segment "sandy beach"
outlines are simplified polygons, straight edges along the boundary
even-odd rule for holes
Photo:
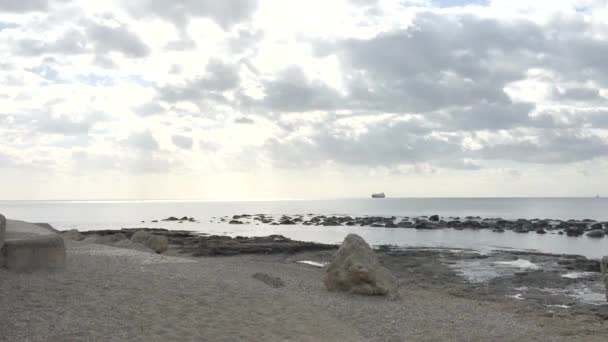
[[[0,269],[0,340],[5,341],[245,341],[537,341],[605,341],[608,337],[608,322],[593,316],[556,312],[517,301],[479,299],[422,284],[404,273],[399,273],[401,299],[392,301],[382,297],[370,297],[328,292],[322,284],[324,269],[294,262],[300,260],[312,260],[321,253],[326,256],[333,251],[264,255],[242,255],[226,257],[183,257],[162,255],[83,242],[67,241],[68,268],[62,272],[12,273]],[[256,273],[265,273],[283,280],[285,287],[275,288],[251,277]]]

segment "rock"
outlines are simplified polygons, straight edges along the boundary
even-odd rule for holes
[[[496,233],[504,233],[505,231],[505,230],[501,228],[498,228],[491,230]]]
[[[75,229],[71,229],[73,230],[70,230],[62,232],[62,236],[66,239],[77,241],[82,241],[85,237],[85,236]]]
[[[596,238],[601,238],[605,236],[603,230],[592,230],[586,234],[587,237]]]
[[[94,242],[100,244],[104,244],[111,245],[122,240],[124,240],[128,239],[126,235],[122,233],[118,232],[118,233],[99,236],[95,238]]]
[[[574,226],[568,227],[565,231],[566,235],[569,236],[579,236],[583,234],[584,234],[585,229],[581,226],[580,225],[578,226]]]
[[[173,216],[162,220],[163,221],[179,221],[179,219],[175,217],[174,218]]]
[[[281,278],[272,276],[266,273],[256,273],[252,275],[253,278],[258,280],[273,288],[280,288],[286,286]]]
[[[366,242],[359,236],[355,234],[349,234],[345,239],[326,270],[324,281],[326,288],[330,291],[343,291],[360,294],[369,295],[383,295],[395,298],[399,296],[398,289],[398,280],[386,268],[382,266],[376,254]]]
[[[433,221],[435,222],[439,221],[439,216],[437,215],[433,215],[429,217],[429,221]]]
[[[591,225],[591,229],[594,230],[599,229],[603,229],[603,227],[602,223],[595,223]]]
[[[540,234],[546,234],[546,231],[543,229],[541,228],[535,231],[537,232],[535,233]]]
[[[238,220],[231,220],[230,219],[229,224],[242,224],[244,223]]]
[[[148,233],[144,231],[140,230],[135,233],[131,238],[131,241],[135,243],[140,243],[145,246],[153,250],[157,253],[161,253],[165,252],[168,248],[168,240],[166,236],[161,236]]]
[[[600,266],[602,279],[604,284],[605,284],[606,290],[606,299],[608,302],[608,256],[606,256],[601,259]]]

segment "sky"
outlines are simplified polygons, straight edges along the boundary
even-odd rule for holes
[[[244,200],[364,197],[381,190],[391,197],[596,196],[608,193],[608,0],[301,0],[171,0],[0,0],[0,199],[173,199]]]

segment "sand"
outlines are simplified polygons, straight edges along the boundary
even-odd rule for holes
[[[327,292],[322,285],[323,269],[295,262],[307,259],[306,255],[286,256],[282,255],[187,258],[165,256],[83,242],[68,242],[68,266],[66,271],[20,274],[0,270],[0,341],[317,341],[608,341],[608,324],[586,316],[578,319],[571,316],[549,315],[518,303],[502,303],[457,297],[446,292],[407,286],[407,279],[402,279],[401,301],[390,301],[380,297],[367,297]],[[266,273],[282,279],[286,286],[276,289],[252,277],[255,273]]]

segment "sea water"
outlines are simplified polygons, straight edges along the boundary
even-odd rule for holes
[[[593,258],[608,255],[608,238],[596,239],[583,236],[574,238],[553,234],[539,235],[534,233],[522,234],[510,232],[494,233],[489,230],[466,230],[458,231],[451,229],[429,230],[373,228],[369,227],[343,227],[247,225],[233,225],[217,222],[218,217],[242,214],[311,214],[364,216],[369,215],[406,217],[438,214],[443,217],[454,217],[479,216],[483,218],[525,219],[591,219],[608,222],[608,199],[597,198],[416,198],[412,199],[360,199],[216,202],[208,201],[0,201],[0,213],[12,219],[19,219],[34,222],[47,222],[61,230],[73,229],[84,230],[133,228],[142,227],[193,230],[209,234],[254,236],[278,234],[294,239],[327,243],[339,243],[349,233],[358,233],[372,245],[387,244],[409,246],[460,248],[474,249],[482,252],[500,248],[506,248],[564,254],[578,254]],[[183,217],[194,217],[198,222],[153,222],[170,216]]]

